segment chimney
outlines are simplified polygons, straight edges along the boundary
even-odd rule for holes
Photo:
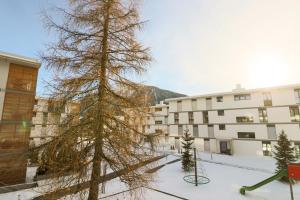
[[[245,89],[246,88],[242,88],[241,84],[236,84],[236,88],[231,91],[236,92],[244,91]]]

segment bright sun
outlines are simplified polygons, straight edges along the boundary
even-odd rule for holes
[[[266,56],[262,57],[259,57],[253,61],[250,65],[248,70],[249,80],[252,87],[267,87],[271,86],[284,85],[288,80],[288,68],[287,64],[280,59],[281,58],[270,56]]]

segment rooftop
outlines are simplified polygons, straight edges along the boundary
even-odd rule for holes
[[[27,57],[14,54],[0,51],[0,60],[3,60],[11,62],[18,64],[19,64],[31,67],[39,68],[41,65],[41,63],[36,59]]]
[[[245,89],[240,87],[240,85],[236,88],[231,91],[225,92],[214,93],[206,94],[191,96],[174,98],[166,99],[165,101],[167,102],[181,100],[190,99],[201,98],[212,97],[228,95],[243,94],[258,92],[265,92],[277,90],[289,88],[299,88],[300,90],[300,83],[296,83],[298,84],[293,84],[277,86],[260,88],[250,89]]]

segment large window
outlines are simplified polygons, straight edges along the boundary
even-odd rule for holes
[[[297,104],[300,104],[300,89],[296,89],[294,90],[295,94],[295,100]]]
[[[272,155],[272,151],[271,142],[269,141],[262,141],[262,145],[263,155],[266,156],[271,156]]]
[[[177,124],[179,123],[179,113],[174,113],[174,123]]]
[[[300,142],[295,142],[294,145],[294,149],[296,158],[298,158],[299,160],[300,156]]]
[[[193,112],[188,112],[189,124],[194,124],[194,121]]]
[[[195,99],[190,100],[192,101],[192,110],[197,110],[197,100]]]
[[[264,92],[263,95],[264,106],[272,106],[272,97],[270,92]]]
[[[208,111],[203,111],[203,123],[209,123]]]
[[[7,92],[5,95],[4,107],[3,112],[3,120],[16,120],[14,121],[24,120],[31,121],[33,110],[34,99],[33,95],[20,94],[16,93],[11,93]]]
[[[183,135],[183,127],[184,126],[180,125],[178,127],[178,135],[181,136]]]
[[[155,112],[159,112],[163,110],[162,109],[161,107],[156,107],[155,110]]]
[[[193,136],[195,137],[199,137],[199,132],[198,125],[193,125]]]
[[[155,129],[155,133],[157,134],[161,134],[160,135],[164,132],[160,129]]]
[[[226,130],[226,125],[224,124],[219,124],[219,130]]]
[[[234,95],[234,99],[235,101],[246,100],[250,100],[251,99],[251,95],[249,94],[241,94],[239,95]]]
[[[216,99],[217,102],[223,102],[223,96],[217,96]]]
[[[292,122],[299,122],[300,120],[299,111],[299,107],[297,106],[291,106],[289,107],[290,111],[290,117]]]
[[[34,92],[35,90],[36,85],[37,69],[35,68],[28,67],[24,67],[20,65],[12,64],[10,64],[9,71],[8,79],[7,84],[7,89],[10,89],[23,91]]]
[[[177,101],[177,110],[178,112],[182,111],[182,101]]]
[[[162,124],[162,120],[159,120],[155,121],[155,124],[158,125]]]
[[[238,138],[255,138],[255,133],[253,132],[238,132]]]
[[[260,108],[258,109],[259,113],[259,118],[260,122],[268,122],[267,112],[266,108]]]
[[[218,115],[219,116],[224,116],[224,110],[219,110],[217,111]]]
[[[253,116],[238,116],[237,118],[236,116],[236,121],[239,123],[247,123],[255,121],[253,120]]]

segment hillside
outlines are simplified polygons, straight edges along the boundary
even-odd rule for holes
[[[174,98],[188,96],[183,94],[182,94],[167,90],[161,89],[157,87],[153,86],[146,86],[149,91],[149,95],[153,96],[152,97],[151,104],[154,105],[159,103],[159,102],[169,98]]]

